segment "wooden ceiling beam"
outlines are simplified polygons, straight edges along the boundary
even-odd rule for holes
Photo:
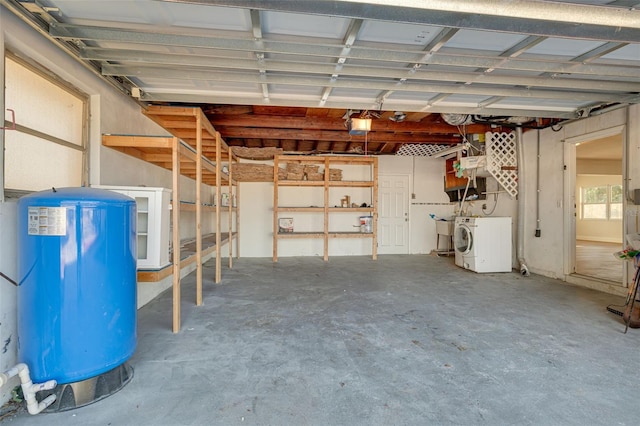
[[[245,146],[251,148],[261,148],[264,146],[263,145],[262,141],[258,138],[250,138],[245,141]]]
[[[396,145],[394,144],[387,143],[383,144],[379,151],[379,152],[386,153],[390,153],[394,152],[394,148]]]
[[[332,145],[332,151],[335,152],[346,152],[346,148],[348,144],[349,143],[343,142],[334,142]]]
[[[253,110],[254,114],[260,115],[273,116],[288,116],[286,117],[297,116],[304,117],[307,112],[307,107],[297,107],[275,106],[270,106],[254,105]]]
[[[266,147],[271,147],[278,148],[279,146],[279,140],[275,139],[264,139],[262,142],[263,146]]]
[[[311,151],[316,149],[316,144],[314,141],[302,140],[298,142],[298,150],[303,151]]]
[[[380,143],[376,143],[372,144],[369,144],[368,149],[369,152],[377,153],[380,152],[384,144]]]
[[[296,150],[297,146],[297,144],[295,140],[284,140],[281,142],[283,150],[287,152],[294,151]]]
[[[242,127],[259,128],[314,130],[346,130],[345,121],[341,119],[318,117],[296,117],[249,115],[216,115],[208,117],[216,129],[225,135],[223,128]],[[372,131],[419,132],[438,134],[458,133],[458,128],[442,122],[430,123],[424,123],[413,121],[394,122],[390,120],[378,119],[373,119],[372,126]],[[482,124],[470,124],[465,127],[467,133],[483,133],[489,130],[489,126]]]
[[[249,114],[253,113],[253,106],[249,105],[209,105],[203,107],[203,112],[208,115],[215,114],[229,114],[233,115],[242,114]]]
[[[357,135],[350,135],[346,129],[341,131],[305,130],[278,129],[240,128],[234,127],[219,128],[222,134],[232,138],[259,139],[301,140],[318,141],[338,141],[349,142],[354,141],[363,142],[366,137]],[[424,133],[405,133],[377,132],[371,131],[367,137],[370,142],[411,143],[443,143],[447,144],[460,142],[461,138],[454,135],[435,135]]]
[[[316,150],[322,152],[326,151],[330,151],[331,147],[331,142],[325,141],[319,141],[316,146]]]

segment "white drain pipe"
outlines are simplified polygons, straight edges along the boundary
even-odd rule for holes
[[[50,395],[42,401],[38,403],[35,395],[38,391],[54,389],[58,383],[54,380],[50,380],[44,383],[34,384],[30,377],[28,366],[24,363],[20,363],[3,373],[0,373],[0,387],[7,383],[14,376],[18,375],[20,379],[24,397],[27,404],[28,412],[33,415],[40,413],[55,401],[57,395]]]
[[[518,195],[517,241],[517,258],[520,265],[520,272],[522,276],[529,276],[530,274],[524,258],[525,212],[525,192],[524,177],[525,173],[524,162],[523,135],[523,131],[521,127],[517,127],[516,139],[517,159]]]

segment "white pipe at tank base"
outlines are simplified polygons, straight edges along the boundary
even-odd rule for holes
[[[524,243],[525,215],[525,196],[524,161],[523,138],[523,131],[521,127],[518,127],[516,135],[517,161],[518,195],[517,239],[517,258],[520,265],[520,272],[522,276],[529,276],[530,274],[527,266],[526,265],[524,254],[525,250]]]
[[[46,382],[34,384],[30,377],[28,366],[23,363],[19,363],[10,369],[0,374],[0,387],[7,383],[9,379],[17,375],[19,376],[24,397],[27,404],[28,412],[33,415],[40,413],[54,402],[56,398],[56,395],[50,395],[42,401],[38,402],[35,395],[38,391],[54,389],[58,383],[54,380],[50,380]]]

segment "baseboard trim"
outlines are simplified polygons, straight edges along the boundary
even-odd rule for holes
[[[571,284],[592,289],[603,292],[620,296],[625,296],[627,293],[627,288],[622,286],[622,284],[590,277],[574,274],[565,276],[565,281]]]

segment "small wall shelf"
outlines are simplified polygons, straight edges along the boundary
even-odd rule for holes
[[[326,262],[329,256],[328,240],[336,238],[370,238],[372,242],[372,258],[377,260],[377,223],[378,215],[377,211],[378,199],[378,157],[346,156],[296,156],[280,155],[274,157],[274,197],[273,220],[273,261],[278,262],[278,239],[324,239],[323,257]],[[314,213],[323,214],[323,230],[306,232],[280,232],[279,221],[280,213]],[[279,206],[280,191],[281,187],[323,188],[323,201],[321,206]],[[371,207],[334,207],[329,205],[329,193],[332,188],[371,188]],[[330,231],[330,216],[340,213],[365,213],[372,216],[372,232]],[[288,163],[324,166],[322,180],[284,180],[279,178],[279,167]],[[366,180],[350,181],[346,180],[330,180],[330,169],[338,165],[344,165],[368,167],[370,171],[370,178]]]

